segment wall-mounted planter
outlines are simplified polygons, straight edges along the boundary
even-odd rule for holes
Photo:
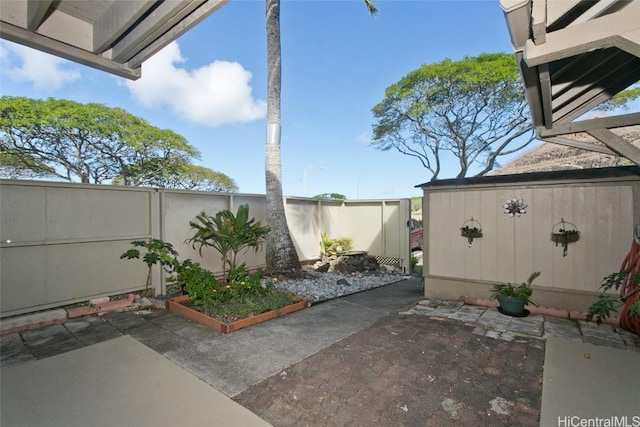
[[[278,309],[235,321],[230,323],[225,323],[217,319],[193,309],[181,303],[189,300],[188,294],[166,300],[166,308],[170,311],[189,320],[193,321],[222,333],[228,333],[273,319],[277,317],[301,310],[309,306],[308,301],[301,301]]]
[[[568,245],[570,243],[574,243],[580,239],[580,233],[575,225],[569,222],[564,221],[562,218],[561,221],[553,226],[551,234],[551,239],[556,245],[561,244],[563,248],[563,257],[567,257]]]
[[[479,238],[483,236],[481,224],[476,220],[472,216],[471,219],[466,221],[461,228],[461,236],[466,238],[468,243],[468,247],[471,247],[474,239]]]

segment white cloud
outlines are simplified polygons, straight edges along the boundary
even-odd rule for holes
[[[246,122],[262,118],[266,115],[266,101],[252,98],[252,88],[249,83],[253,75],[236,62],[217,61],[193,70],[178,67],[185,61],[180,52],[178,44],[173,42],[144,63],[142,67],[142,77],[136,81],[130,81],[126,84],[133,96],[146,107],[155,108],[167,107],[181,117],[189,121],[209,126],[217,126],[230,123]]]
[[[3,51],[1,55],[4,62],[12,56],[17,56],[20,65],[7,67],[6,72],[10,79],[17,81],[29,82],[38,90],[55,90],[59,89],[66,84],[73,82],[81,78],[80,71],[71,67],[69,62],[65,60],[22,45],[7,43],[3,45]]]

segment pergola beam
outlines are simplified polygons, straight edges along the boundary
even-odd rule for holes
[[[536,129],[537,134],[540,139],[561,135],[582,132],[587,132],[594,129],[606,129],[632,126],[640,124],[640,113],[631,113],[623,115],[610,117],[594,118],[582,121],[566,123],[555,123],[552,129],[547,129],[542,126],[537,126]]]
[[[586,132],[607,146],[613,151],[623,157],[625,157],[633,162],[640,167],[640,149],[628,141],[607,129],[593,129]]]
[[[543,139],[543,141],[566,146],[597,152],[610,155],[617,155],[612,150],[605,146],[589,143],[581,141],[577,141],[570,139],[562,137],[549,137]]]
[[[172,41],[176,39],[228,2],[228,0],[209,0],[178,23],[151,44],[129,60],[129,66],[133,67],[137,67],[154,54]]]
[[[116,1],[111,6],[99,19],[94,22],[93,29],[93,49],[96,54],[102,53],[130,27],[157,2],[153,0],[139,0],[137,1]]]
[[[121,39],[113,48],[111,54],[111,58],[117,62],[128,62],[136,53],[145,48],[164,33],[169,30],[196,8],[202,4],[205,0],[165,0],[156,8],[141,22],[130,32]]]
[[[526,63],[530,67],[566,58],[591,51],[595,49],[617,46],[617,44],[632,43],[636,36],[635,32],[640,28],[638,17],[640,13],[640,2],[634,2],[624,9],[618,12],[599,17],[595,19],[546,34],[546,42],[541,44],[536,44],[531,40],[527,40],[524,49],[524,56]]]
[[[620,49],[625,51],[637,57],[640,57],[640,29],[636,29],[638,30],[631,31],[619,36],[616,44]]]
[[[133,69],[123,64],[119,64],[91,53],[84,50],[26,30],[22,28],[0,21],[0,33],[2,38],[17,43],[54,55],[123,77],[133,80],[140,78],[141,72],[139,67]]]
[[[54,0],[28,0],[27,5],[27,29],[30,31],[35,32],[44,20],[50,7]]]

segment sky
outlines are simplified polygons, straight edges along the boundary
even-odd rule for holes
[[[497,0],[476,1],[376,0],[379,14],[373,19],[361,0],[282,0],[281,7],[282,78],[282,137],[281,146],[283,193],[288,196],[310,197],[322,193],[340,193],[351,199],[395,199],[422,195],[416,185],[429,181],[430,175],[418,160],[395,151],[382,152],[370,147],[374,118],[370,110],[384,99],[385,89],[422,65],[441,61],[446,58],[456,60],[486,52],[513,52],[504,16]],[[232,0],[216,12],[144,63],[141,79],[132,81],[61,59],[6,41],[0,41],[0,94],[44,99],[50,97],[122,108],[158,127],[171,129],[184,137],[202,153],[197,163],[226,174],[237,182],[240,193],[265,194],[264,147],[266,135],[266,49],[264,0]],[[456,169],[445,165],[441,179],[455,177]]]

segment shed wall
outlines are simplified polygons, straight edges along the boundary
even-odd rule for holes
[[[425,293],[427,297],[454,299],[464,296],[487,299],[491,284],[508,282],[521,283],[534,271],[541,271],[541,275],[535,282],[534,300],[546,306],[583,311],[595,298],[602,278],[618,270],[630,246],[637,214],[640,181],[636,178],[615,182],[609,181],[581,183],[532,183],[497,186],[473,186],[425,189],[423,203],[426,214]],[[567,256],[563,256],[562,246],[551,241],[552,228],[563,219],[575,225],[580,232],[580,240],[569,244]],[[470,248],[460,229],[472,217],[482,225],[483,237],[474,240]],[[512,198],[523,199],[528,206],[525,214],[515,218],[504,214],[503,203]]]

